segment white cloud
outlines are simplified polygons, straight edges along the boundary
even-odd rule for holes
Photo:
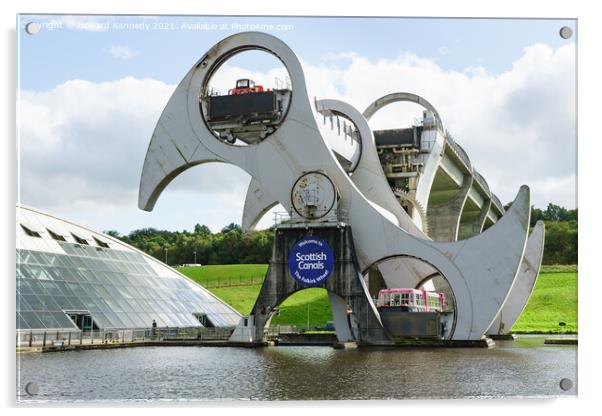
[[[155,124],[175,86],[151,79],[124,78],[116,81],[97,83],[79,80],[68,81],[49,91],[22,91],[20,104],[21,172],[22,202],[101,229],[114,228],[124,231],[146,226],[191,229],[195,223],[206,223],[215,231],[232,221],[239,222],[249,176],[237,168],[222,164],[214,164],[193,168],[174,180],[161,197],[152,214],[137,210],[137,191],[143,159]],[[473,163],[503,202],[510,202],[523,182],[531,186],[533,201],[540,208],[552,201],[573,208],[575,200],[575,175],[574,50],[572,45],[554,49],[544,45],[532,45],[504,74],[492,75],[482,68],[472,68],[462,71],[443,70],[434,61],[403,53],[397,59],[372,61],[354,54],[348,54],[343,61],[315,66],[304,65],[310,97],[343,99],[362,110],[375,99],[393,91],[410,91],[423,96],[438,108],[446,127],[467,151]],[[268,86],[273,86],[275,77],[285,78],[283,67],[260,73],[224,65],[211,84],[225,93],[237,78],[249,77]],[[374,129],[406,126],[422,112],[417,106],[397,104],[383,110],[370,122]]]
[[[417,93],[428,100],[438,109],[445,126],[467,151],[474,165],[488,181],[492,190],[505,202],[512,200],[521,183],[531,185],[532,199],[537,206],[544,206],[549,202],[560,203],[573,208],[575,199],[574,181],[565,178],[575,177],[576,168],[575,101],[575,50],[571,44],[555,49],[539,43],[527,48],[511,69],[498,75],[491,75],[483,67],[468,68],[463,71],[444,70],[433,61],[410,54],[404,54],[395,59],[371,61],[357,55],[346,67],[306,67],[306,76],[312,96],[338,98],[353,104],[361,111],[376,98],[395,91],[405,91]],[[412,104],[396,104],[383,109],[370,121],[373,128],[389,128],[407,126],[421,113],[420,107]],[[537,187],[551,178],[568,186],[556,188],[554,194]]]
[[[346,60],[355,58],[360,56],[357,53],[353,52],[328,52],[323,55],[322,58],[323,61],[333,61]]]
[[[109,53],[114,57],[118,59],[127,60],[128,60],[138,55],[139,53],[135,51],[133,51],[128,47],[126,46],[114,45],[109,49]]]

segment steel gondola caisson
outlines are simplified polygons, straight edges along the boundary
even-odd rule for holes
[[[384,326],[387,330],[396,340],[411,339],[442,339],[444,332],[441,315],[445,308],[445,297],[443,293],[427,291],[423,289],[401,288],[380,290],[377,302],[377,308]]]
[[[263,140],[279,126],[285,115],[289,104],[291,93],[291,89],[272,89],[256,84],[252,79],[238,79],[235,88],[230,88],[227,95],[209,94],[201,94],[201,105],[207,124],[221,139],[233,144],[240,140],[240,144],[254,144]]]

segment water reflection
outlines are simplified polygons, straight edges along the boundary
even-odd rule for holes
[[[329,347],[283,347],[256,349],[197,347],[157,347],[40,354],[24,354],[19,356],[21,392],[26,383],[33,381],[41,387],[36,400],[69,401],[104,400],[154,400],[161,399],[206,400],[244,399],[258,400],[359,399],[386,399],[572,395],[577,391],[576,381],[577,347],[543,346],[542,339],[523,347],[520,343],[499,343],[496,349],[400,349],[336,350]],[[565,377],[572,379],[576,385],[568,393],[559,389],[559,380]]]

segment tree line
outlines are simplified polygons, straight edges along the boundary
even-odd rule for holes
[[[274,233],[273,229],[254,231],[243,233],[239,225],[232,223],[225,227],[221,231],[214,233],[205,225],[196,224],[192,232],[159,230],[154,228],[146,228],[135,230],[126,235],[121,235],[115,231],[110,231],[106,233],[121,240],[170,265],[191,264],[195,263],[202,264],[259,264],[268,263],[271,256]]]
[[[274,228],[243,233],[239,225],[232,223],[215,234],[205,225],[196,224],[193,231],[171,231],[146,228],[135,230],[126,235],[121,235],[114,230],[106,233],[123,241],[170,265],[178,265],[195,263],[204,264],[255,264],[268,263],[271,256],[274,233]],[[531,218],[531,228],[539,220],[543,220],[546,225],[545,246],[543,264],[577,264],[578,216],[577,209],[572,210],[550,203],[545,210],[532,207]]]
[[[539,220],[543,220],[546,226],[545,235],[545,246],[544,251],[543,264],[578,264],[578,209],[569,210],[563,207],[550,203],[545,210],[532,208],[531,215],[531,227]]]

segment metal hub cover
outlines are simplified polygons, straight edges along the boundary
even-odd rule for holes
[[[333,183],[328,176],[320,172],[310,172],[301,176],[294,184],[291,194],[291,199],[294,210],[301,216],[308,219],[317,219],[323,217],[329,213],[332,209],[336,200],[336,190]]]

